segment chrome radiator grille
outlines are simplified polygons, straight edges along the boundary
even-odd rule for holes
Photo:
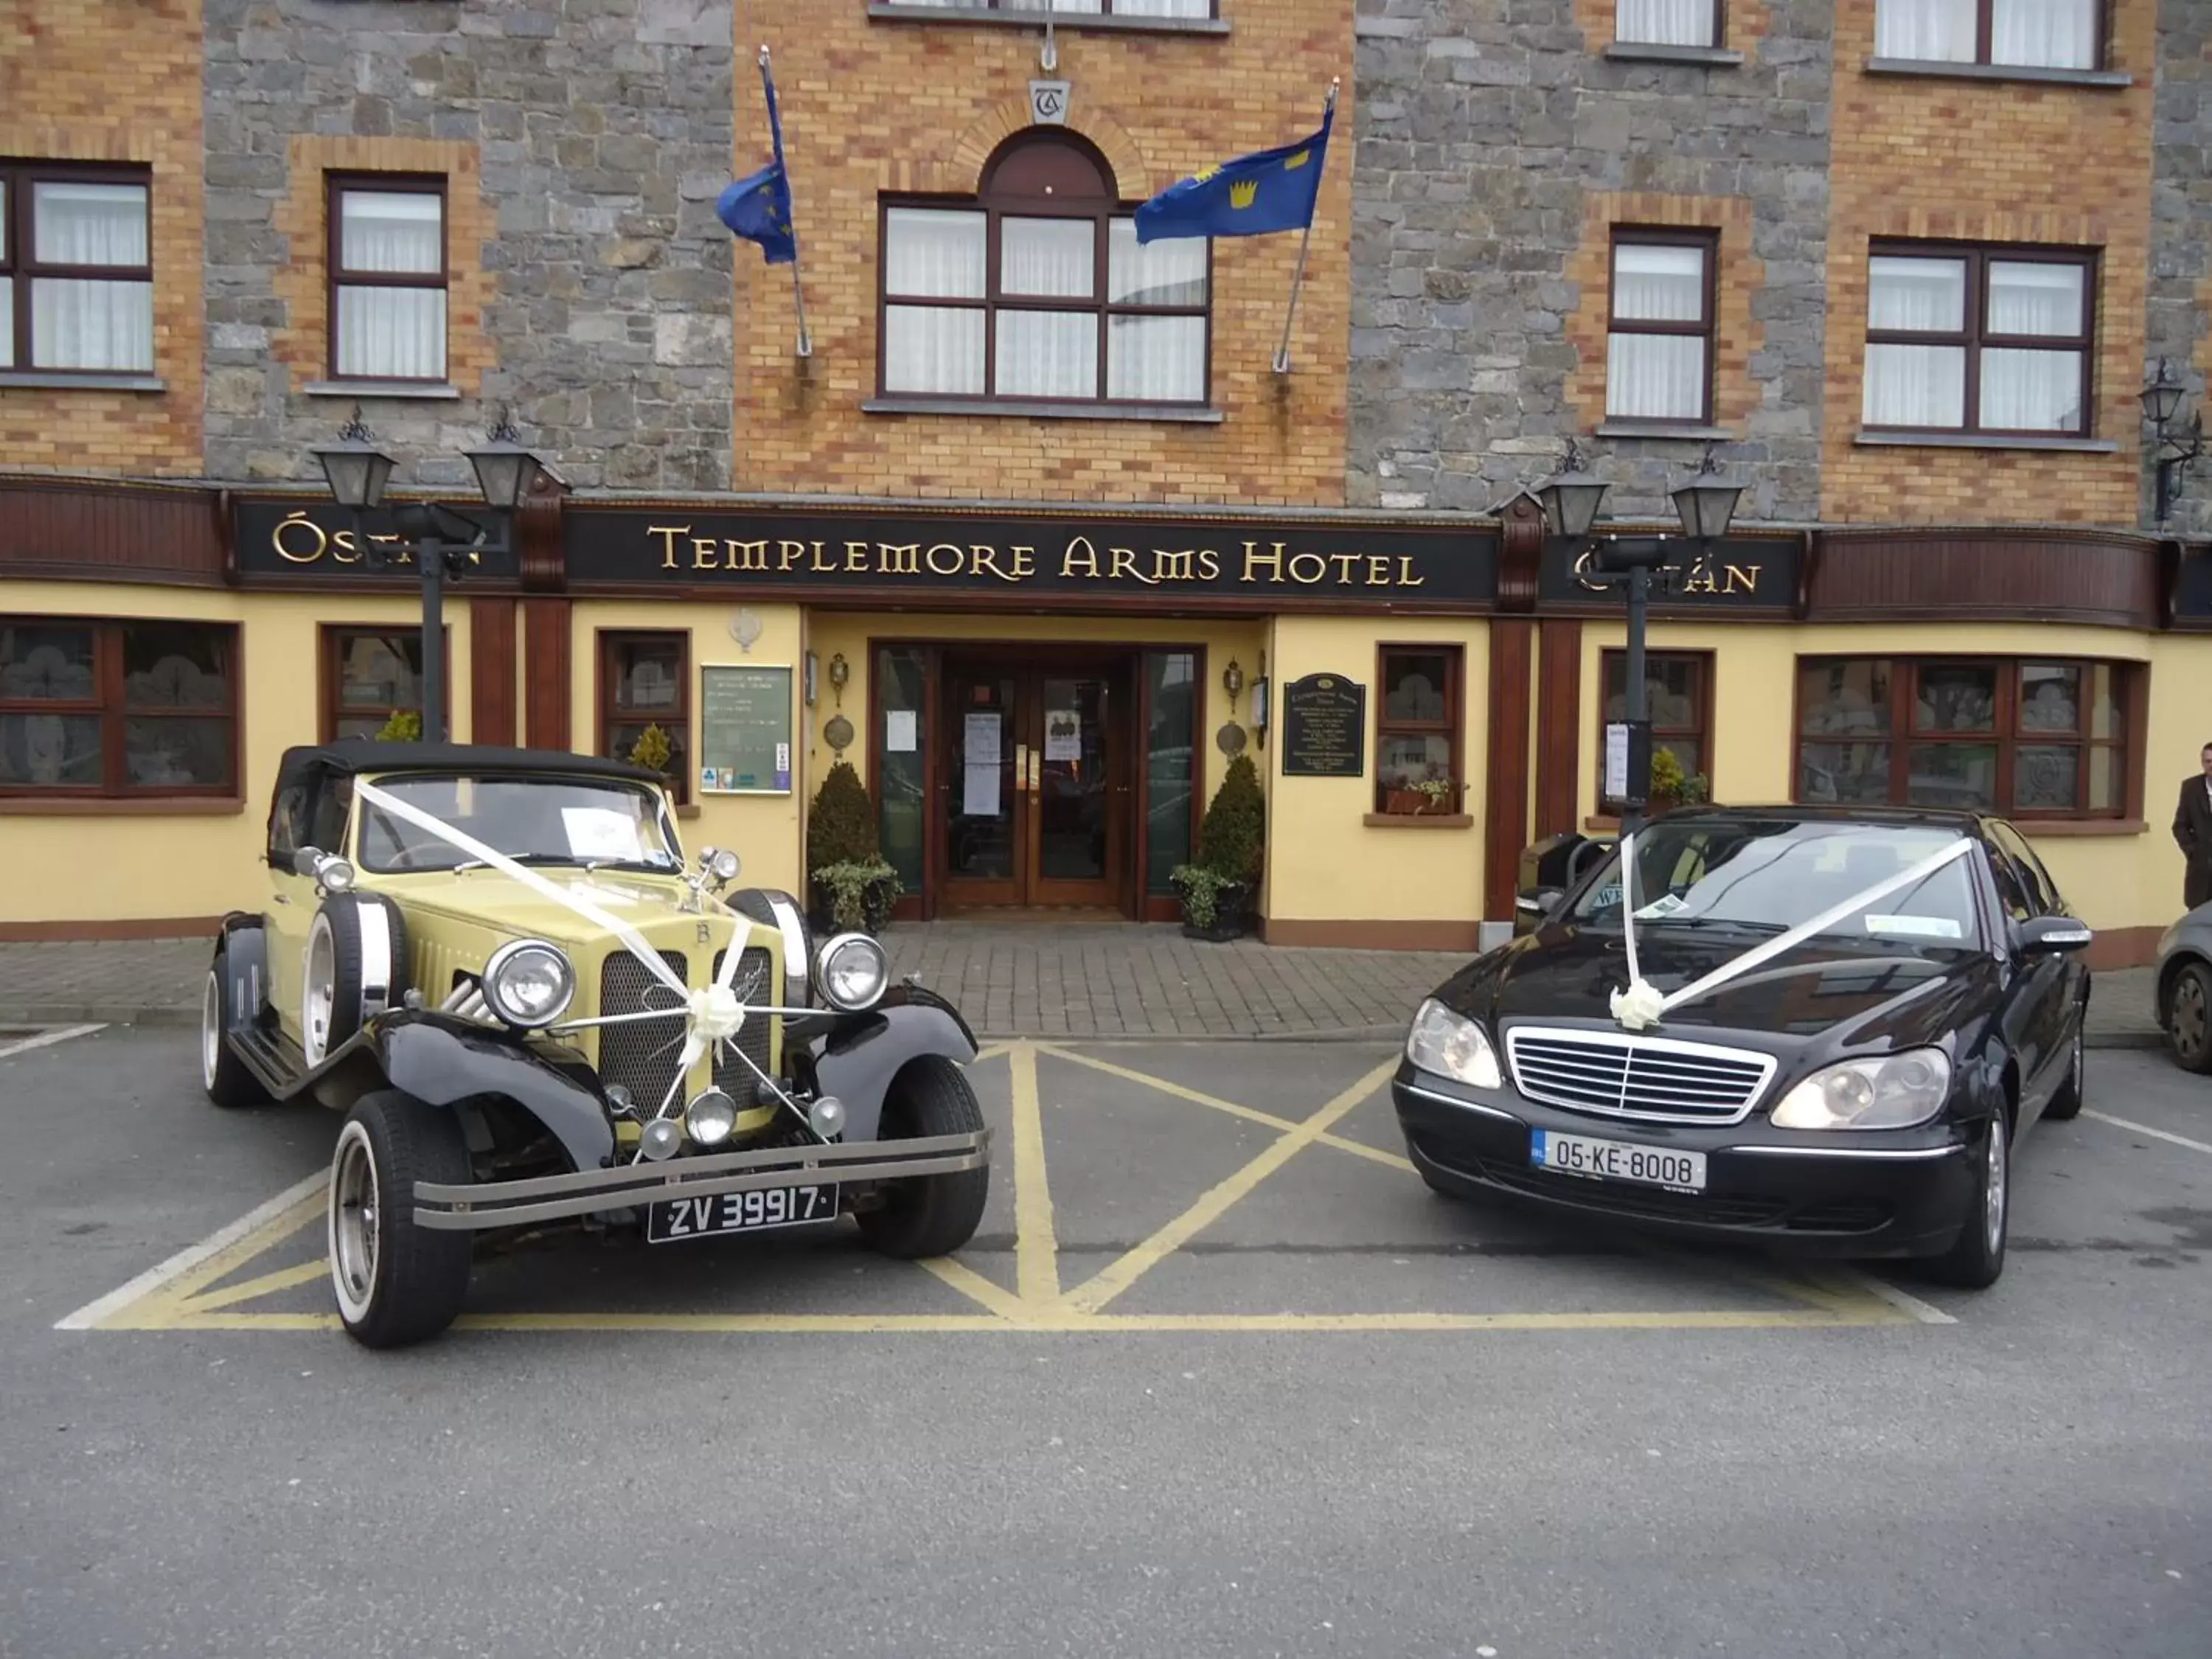
[[[602,1084],[617,1084],[628,1090],[639,1111],[649,1116],[658,1111],[674,1081],[684,1038],[684,1012],[675,993],[626,951],[617,950],[605,959],[601,972],[599,1012],[603,1017],[666,1008],[667,1018],[599,1028],[599,1067]],[[689,983],[687,956],[673,951],[659,952],[662,961],[680,979]]]
[[[742,953],[732,982],[732,990],[741,1002],[755,1004],[780,1001],[772,981],[770,952],[756,947]],[[727,1053],[717,1058],[714,1073],[715,1085],[729,1094],[743,1109],[757,1102],[759,1078],[737,1053]],[[750,1060],[760,1072],[774,1076],[770,1063],[772,1024],[770,1016],[749,1017],[732,1046]],[[726,951],[716,953],[711,972],[719,978]]]
[[[1651,1121],[1729,1124],[1746,1117],[1778,1068],[1774,1057],[1759,1053],[1668,1039],[1635,1037],[1595,1030],[1518,1027],[1505,1035],[1508,1060],[1516,1087],[1528,1098],[1572,1109]]]

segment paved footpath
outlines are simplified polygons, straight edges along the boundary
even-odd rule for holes
[[[1024,1036],[1397,1039],[1423,995],[1467,959],[1460,953],[1276,948],[1248,940],[1214,945],[1185,939],[1177,926],[938,923],[895,924],[884,934],[895,975],[918,974],[923,984],[955,1001],[985,1039]],[[196,1024],[210,941],[191,939],[88,943],[0,944],[0,1025],[98,1021],[151,1024]],[[2089,1041],[2100,1048],[2159,1046],[2150,969],[2100,973],[2092,998]]]

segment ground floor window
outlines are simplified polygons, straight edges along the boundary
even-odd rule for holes
[[[323,684],[321,732],[325,743],[351,738],[419,737],[422,703],[421,634],[417,629],[398,628],[326,627],[322,635]],[[409,724],[404,716],[413,716],[412,731],[405,730]]]
[[[1803,658],[1799,662],[1797,798],[1800,801],[1909,805],[1982,810],[2022,818],[2122,816],[2127,790],[2130,744],[2139,741],[2128,713],[2142,665],[2086,660],[1978,658]]]
[[[1462,651],[1456,645],[1385,645],[1379,649],[1378,679],[1382,690],[1377,715],[1376,810],[1380,813],[1458,812],[1466,783],[1462,769]]]
[[[1646,705],[1654,756],[1662,750],[1673,755],[1686,780],[1705,778],[1710,793],[1711,653],[1650,652],[1645,656]],[[1626,653],[1607,649],[1601,656],[1602,691],[1597,746],[1598,798],[1602,807],[1621,804],[1606,793],[1604,783],[1604,726],[1627,719]]]
[[[688,633],[602,633],[598,712],[599,753],[660,771],[668,780],[672,794],[680,804],[690,800]]]
[[[0,617],[0,794],[37,796],[141,797],[235,794],[237,788],[237,629],[234,625],[171,621],[100,621],[35,617]]]

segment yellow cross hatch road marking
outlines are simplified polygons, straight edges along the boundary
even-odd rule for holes
[[[1012,1289],[955,1257],[915,1263],[926,1275],[967,1302],[974,1311],[726,1312],[515,1310],[463,1316],[456,1329],[521,1333],[593,1331],[704,1334],[1434,1334],[1526,1331],[1803,1329],[1948,1323],[1948,1315],[1850,1268],[1771,1271],[1754,1258],[1700,1255],[1655,1242],[1642,1252],[1651,1262],[1735,1283],[1779,1305],[1710,1309],[1551,1311],[1392,1311],[1157,1312],[1109,1310],[1146,1276],[1184,1249],[1300,1155],[1316,1146],[1411,1176],[1404,1157],[1335,1133],[1338,1125],[1375,1096],[1397,1063],[1393,1054],[1302,1119],[1287,1118],[1050,1042],[1011,1041],[985,1047],[974,1069],[1006,1063],[1014,1231]],[[1274,1132],[1268,1146],[1080,1285],[1063,1289],[1039,1070],[1040,1057]],[[327,1277],[319,1243],[327,1182],[313,1176],[210,1237],[60,1322],[63,1328],[109,1331],[336,1331],[326,1291],[310,1291]],[[877,1261],[867,1268],[893,1289],[915,1283],[904,1265]],[[1180,1165],[1173,1142],[1155,1165],[1163,1185],[1174,1181]],[[312,1260],[267,1259],[292,1242],[314,1249]],[[298,1292],[312,1296],[318,1306],[302,1312]],[[266,1305],[291,1291],[291,1307]]]

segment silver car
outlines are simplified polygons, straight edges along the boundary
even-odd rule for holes
[[[2157,961],[2157,1006],[2160,1022],[2175,1060],[2185,1069],[2199,1073],[2212,1072],[2212,902],[2197,907],[2168,928],[2160,939]]]

